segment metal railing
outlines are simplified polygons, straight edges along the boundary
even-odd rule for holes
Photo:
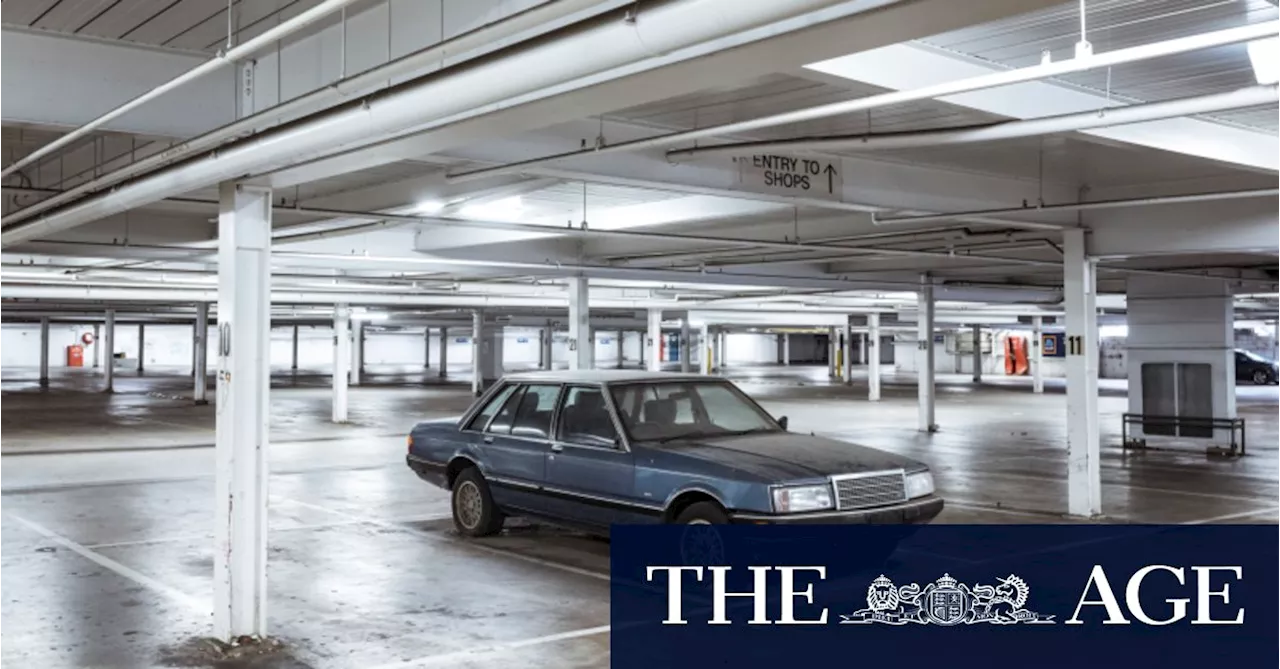
[[[1246,448],[1246,421],[1242,418],[1224,418],[1171,416],[1124,413],[1122,417],[1122,446],[1126,449],[1141,449],[1148,448],[1145,436],[1152,436],[1212,439],[1219,430],[1229,430],[1231,439],[1230,444],[1231,455],[1244,455]],[[1130,426],[1140,427],[1144,438],[1130,438]]]

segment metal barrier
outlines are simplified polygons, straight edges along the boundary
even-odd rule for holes
[[[1122,415],[1122,446],[1126,449],[1134,449],[1148,448],[1146,439],[1130,439],[1129,434],[1130,425],[1139,426],[1145,435],[1196,438],[1212,438],[1216,430],[1229,430],[1231,435],[1230,449],[1232,454],[1244,455],[1246,446],[1246,424],[1244,418],[1215,418],[1172,416],[1166,416],[1126,413]]]

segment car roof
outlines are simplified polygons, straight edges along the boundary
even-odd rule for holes
[[[653,372],[641,370],[609,370],[594,369],[590,370],[564,370],[525,372],[506,375],[503,380],[522,382],[589,383],[618,383],[629,382],[690,380],[695,381],[725,381],[722,378],[692,374],[667,372]]]

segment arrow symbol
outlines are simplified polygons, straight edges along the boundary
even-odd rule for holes
[[[824,171],[828,177],[828,188],[830,194],[834,192],[833,188],[834,178],[837,172],[832,164],[828,163]]]

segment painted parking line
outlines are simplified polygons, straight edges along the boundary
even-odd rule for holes
[[[99,549],[182,542],[214,539],[214,534],[194,534],[185,535],[93,544],[84,547],[95,550]],[[304,524],[282,527],[269,528],[268,534],[272,535],[282,532],[290,532],[353,526],[367,523],[363,520],[357,519],[346,519],[339,521],[324,523]],[[441,513],[399,520],[395,522],[429,522],[453,517],[450,513]]]
[[[56,533],[49,529],[35,522],[11,513],[5,513],[8,517],[49,540],[111,571],[144,587],[167,597],[203,614],[207,614],[212,610],[210,604],[156,580]]]
[[[503,642],[436,655],[399,661],[375,666],[367,669],[413,669],[445,665],[451,665],[474,660],[480,660],[486,656],[519,649],[608,633],[612,627],[608,625],[603,625],[508,642]]]
[[[1179,523],[1185,525],[1191,525],[1210,524],[1228,520],[1232,520],[1257,516],[1264,514],[1275,514],[1280,511],[1280,507],[1269,507],[1222,515],[1209,518],[1200,519]]]
[[[294,504],[354,520],[408,533],[434,541],[442,542],[476,551],[498,555],[541,566],[608,582],[610,578],[609,574],[515,552],[472,541],[453,541],[434,533],[426,532],[405,524],[352,514],[335,509],[291,498],[277,497],[276,501]]]

